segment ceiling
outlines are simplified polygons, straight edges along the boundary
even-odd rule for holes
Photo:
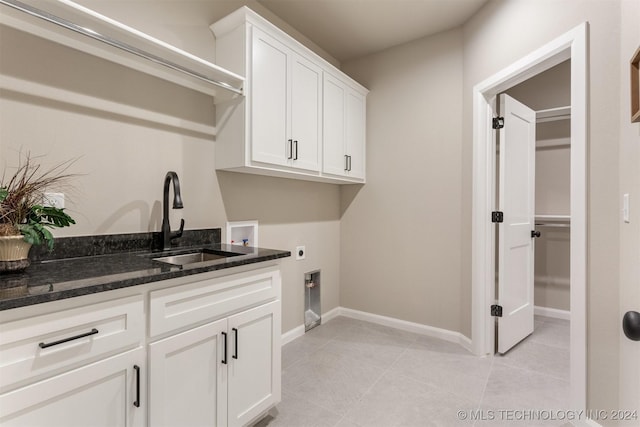
[[[487,0],[256,0],[261,4],[341,62],[373,53],[410,41],[460,26],[485,4]]]

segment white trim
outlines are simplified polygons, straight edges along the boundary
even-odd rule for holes
[[[340,316],[342,308],[340,307],[336,307],[327,312],[322,314],[322,322],[327,322],[331,320],[336,317]]]
[[[283,346],[287,344],[304,335],[305,333],[305,326],[306,325],[302,324],[282,334],[281,339],[281,345]]]
[[[494,206],[495,154],[495,143],[489,123],[495,109],[495,98],[497,94],[571,57],[571,103],[572,109],[571,132],[571,252],[570,269],[571,323],[570,356],[571,364],[570,381],[571,385],[570,406],[576,410],[586,408],[586,305],[587,273],[587,210],[588,80],[588,23],[585,22],[475,86],[473,90],[473,167],[472,238],[472,348],[477,355],[484,355],[493,353],[494,337],[494,323],[489,312],[489,306],[494,303],[495,252],[493,226],[489,219],[489,214]]]
[[[403,320],[347,308],[341,307],[337,307],[322,315],[322,322],[327,322],[335,317],[342,316],[390,327],[418,334],[432,337],[459,344],[467,350],[472,351],[472,341],[461,333],[439,328]],[[304,335],[304,325],[300,325],[282,335],[282,346]]]
[[[565,320],[570,320],[571,315],[570,311],[538,306],[534,306],[534,314],[538,316],[548,317],[553,318]]]
[[[398,329],[418,334],[432,337],[459,344],[466,349],[471,351],[471,340],[461,333],[439,328],[417,323],[407,321],[352,309],[340,307],[340,315]]]
[[[306,325],[302,324],[282,334],[281,339],[283,346],[291,342],[305,334],[305,326]],[[321,318],[323,323],[327,322],[336,317],[340,316],[342,308],[340,307],[336,307],[323,314]]]

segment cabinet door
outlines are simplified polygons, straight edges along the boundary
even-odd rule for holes
[[[323,172],[335,175],[345,175],[347,167],[345,148],[345,107],[346,89],[341,82],[326,74],[324,78],[323,99]]]
[[[225,347],[223,332],[226,333],[227,321],[223,320],[207,324],[153,343],[149,345],[149,384],[150,426],[157,427],[183,427],[222,426],[226,425],[226,386],[225,373],[227,365],[223,364]]]
[[[289,50],[282,44],[254,26],[252,36],[252,57],[250,94],[251,104],[249,134],[251,145],[251,160],[253,161],[285,166],[291,156],[290,145],[287,140],[287,130],[288,92],[287,84],[288,78],[288,62]]]
[[[143,387],[145,367],[144,350],[141,348],[108,358],[0,395],[0,424],[4,427],[24,426],[95,427],[141,427],[145,425],[146,401]]]
[[[321,131],[320,127],[322,74],[321,69],[309,61],[297,55],[292,55],[291,86],[291,109],[290,113],[291,129],[290,137],[293,141],[293,152],[291,165],[296,168],[304,169],[312,171],[319,171],[319,152]]]
[[[349,156],[347,174],[349,177],[363,179],[365,178],[365,163],[366,159],[365,146],[366,106],[366,101],[365,97],[356,92],[349,90],[346,95],[346,155]]]
[[[245,425],[280,401],[281,395],[281,389],[280,300],[251,309],[228,318],[230,345],[229,349],[230,361],[228,368],[228,426],[233,427]]]

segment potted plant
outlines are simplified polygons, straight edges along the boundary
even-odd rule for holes
[[[32,245],[46,244],[49,250],[53,248],[54,238],[49,229],[69,226],[76,223],[63,209],[44,205],[44,192],[67,181],[73,175],[66,172],[72,162],[65,162],[43,171],[39,163],[34,163],[28,152],[20,162],[15,172],[7,179],[4,175],[0,183],[0,271],[14,271],[26,268],[29,264],[28,254]]]

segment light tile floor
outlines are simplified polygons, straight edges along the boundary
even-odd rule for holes
[[[551,411],[543,414],[559,416],[554,410],[568,410],[569,382],[569,322],[550,318],[536,317],[534,333],[504,356],[478,358],[456,344],[375,324],[338,316],[283,347],[282,403],[255,427],[413,427],[436,426],[569,426],[564,420],[539,421],[530,419],[533,415],[531,409]]]

